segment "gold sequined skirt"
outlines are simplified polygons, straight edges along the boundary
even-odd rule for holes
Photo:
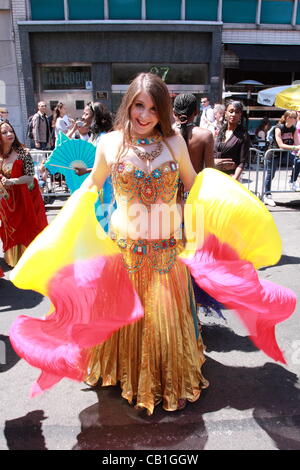
[[[26,249],[27,248],[23,245],[16,245],[4,252],[4,259],[7,264],[12,267],[15,267],[20,258],[25,251]]]
[[[177,242],[175,247],[173,241],[161,241],[146,243],[123,240],[118,244],[122,249],[124,263],[144,307],[144,317],[139,321],[123,328],[114,334],[104,343],[92,349],[86,382],[94,386],[101,377],[103,386],[114,385],[120,382],[123,397],[140,408],[146,408],[149,415],[153,413],[154,406],[161,402],[165,410],[170,411],[178,409],[178,401],[182,398],[194,403],[199,397],[202,389],[207,387],[208,383],[201,373],[201,368],[205,360],[203,343],[201,337],[196,338],[192,309],[195,305],[189,272],[184,264],[177,260],[176,255],[182,248],[182,244]],[[143,245],[143,250],[135,249]]]

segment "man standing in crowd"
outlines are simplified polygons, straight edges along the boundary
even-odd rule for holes
[[[32,122],[32,131],[35,148],[40,150],[44,150],[50,146],[50,135],[51,137],[49,122],[46,113],[47,104],[43,101],[42,101],[38,103],[38,109],[37,113],[33,115]]]
[[[202,112],[199,126],[202,128],[209,128],[214,121],[214,112],[212,107],[210,104],[208,97],[205,97],[201,98],[201,104]]]

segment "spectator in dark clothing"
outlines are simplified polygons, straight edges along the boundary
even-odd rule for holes
[[[243,106],[241,102],[232,100],[227,103],[225,111],[225,122],[218,135],[215,143],[214,152],[214,156],[215,168],[232,176],[234,179],[239,180],[245,165],[249,160],[250,138],[248,133],[241,123],[242,121]]]
[[[56,103],[52,103],[50,107],[51,111],[51,115],[46,119],[48,119],[50,134],[50,145],[52,151],[55,147],[55,129],[53,126],[53,122],[55,111],[56,106],[58,102],[54,102]]]
[[[32,130],[34,143],[36,149],[43,150],[50,146],[50,128],[46,112],[47,104],[43,101],[38,102],[38,110],[36,114],[34,114],[32,121]]]
[[[296,127],[297,121],[297,112],[289,110],[285,112],[275,127],[275,137],[273,147],[285,150],[287,150],[280,155],[278,151],[266,161],[267,172],[265,182],[265,192],[263,201],[267,205],[274,207],[276,204],[271,195],[271,182],[274,177],[279,165],[283,168],[293,167],[292,173],[290,179],[290,188],[293,192],[299,190],[296,182],[300,171],[300,160],[299,156],[300,150],[300,144]]]

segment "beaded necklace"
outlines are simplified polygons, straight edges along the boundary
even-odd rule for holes
[[[162,138],[161,132],[160,134],[158,131],[158,133],[152,136],[143,138],[137,138],[133,136],[131,137],[131,141],[132,145],[136,146],[137,145],[147,145],[155,143],[161,142]]]
[[[151,162],[158,157],[162,153],[163,147],[162,143],[160,142],[158,142],[157,147],[156,149],[151,151],[152,152],[142,151],[137,147],[136,146],[132,146],[133,150],[138,157],[139,158],[143,161],[147,161],[147,165],[149,166],[149,162]]]

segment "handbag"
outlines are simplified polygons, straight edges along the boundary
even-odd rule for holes
[[[222,171],[228,171],[235,170],[236,166],[236,164],[232,159],[228,158],[216,158],[215,160],[214,158],[215,169]]]

